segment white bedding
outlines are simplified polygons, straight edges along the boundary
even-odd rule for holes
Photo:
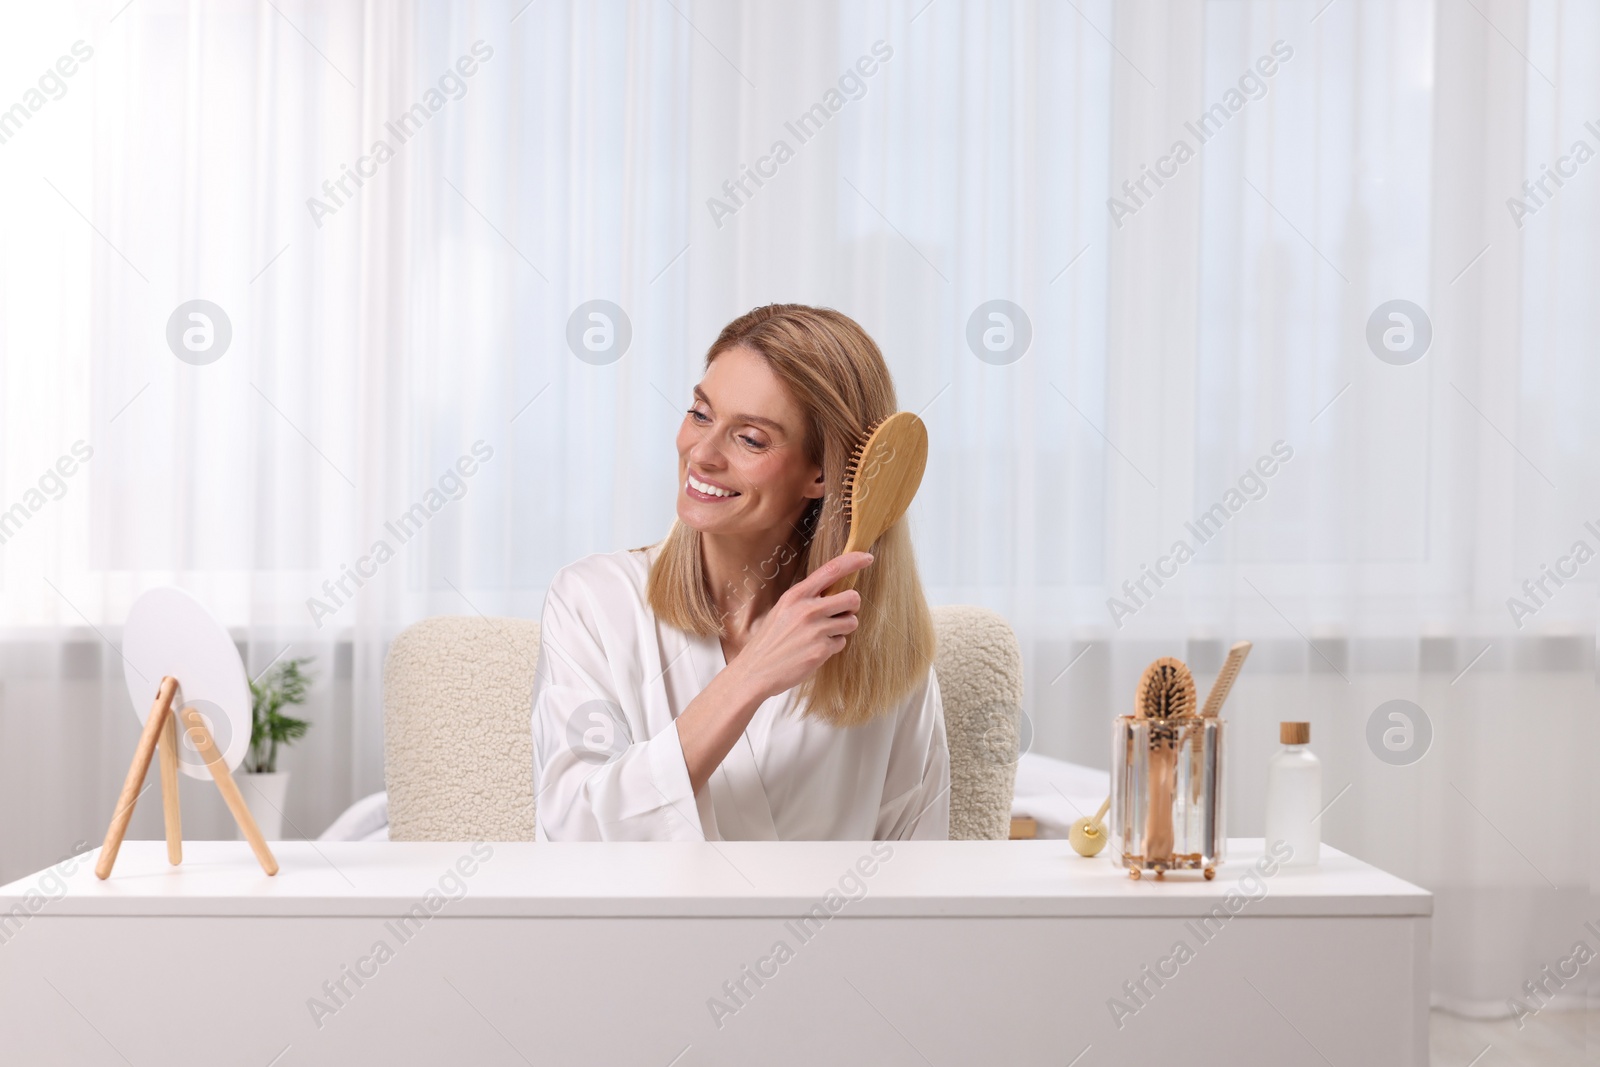
[[[1066,838],[1071,824],[1080,817],[1093,817],[1109,794],[1109,773],[1034,753],[1026,753],[1018,762],[1012,809],[1012,816],[1031,816],[1038,821],[1037,837],[1042,838]]]
[[[1072,822],[1081,816],[1093,816],[1109,792],[1109,774],[1105,772],[1033,753],[1022,755],[1018,764],[1011,812],[1013,816],[1031,816],[1038,821],[1038,838],[1065,838]],[[387,793],[377,792],[359,800],[343,813],[318,839],[329,841],[388,841]]]
[[[388,840],[387,791],[372,794],[357,801],[344,812],[319,836],[319,840],[330,841],[379,841]]]

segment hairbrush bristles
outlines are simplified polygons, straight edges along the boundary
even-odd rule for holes
[[[852,514],[852,500],[854,495],[855,483],[866,447],[875,431],[882,425],[885,419],[879,419],[868,426],[857,442],[846,462],[841,492],[842,512],[847,528]]]
[[[1136,693],[1134,714],[1136,718],[1166,720],[1193,716],[1196,710],[1196,688],[1190,669],[1181,661],[1172,657],[1162,657],[1151,664],[1142,675]]]
[[[828,500],[836,500],[845,531],[844,553],[867,552],[904,517],[922,480],[928,457],[928,439],[926,427],[915,413],[899,411],[871,423],[848,457],[838,494],[829,494]],[[842,576],[830,590],[830,595],[854,586],[858,570]]]

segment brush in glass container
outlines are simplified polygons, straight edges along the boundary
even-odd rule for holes
[[[1159,881],[1170,870],[1199,869],[1210,880],[1223,858],[1225,846],[1221,789],[1223,721],[1215,715],[1199,715],[1193,677],[1187,666],[1175,658],[1164,657],[1151,664],[1140,679],[1133,714],[1117,717],[1114,734],[1111,830],[1111,858],[1136,878],[1151,870]]]

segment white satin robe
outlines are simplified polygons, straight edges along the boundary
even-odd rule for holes
[[[938,683],[933,670],[895,711],[860,727],[841,728],[788,711],[797,698],[794,688],[762,702],[739,740],[697,795],[692,792],[675,720],[726,664],[719,637],[695,637],[657,620],[647,601],[645,584],[655,548],[590,555],[560,570],[551,582],[543,609],[541,644],[532,708],[537,840],[818,840],[947,839],[949,820],[949,759]],[[619,721],[612,741],[599,756],[581,751],[594,709],[604,708]]]

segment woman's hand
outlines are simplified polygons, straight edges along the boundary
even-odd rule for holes
[[[763,701],[804,681],[830,656],[845,648],[847,635],[856,629],[861,596],[853,588],[828,597],[823,594],[838,580],[869,565],[874,558],[864,551],[840,555],[788,589],[752,629],[750,638],[733,659],[688,706],[675,722],[693,792],[698,793],[732,748]]]
[[[752,629],[751,637],[728,668],[736,668],[763,699],[785,691],[806,680],[824,661],[846,647],[847,636],[857,629],[860,594],[852,588],[827,597],[826,590],[842,578],[871,564],[874,558],[867,552],[850,552],[832,559],[787,590]]]

